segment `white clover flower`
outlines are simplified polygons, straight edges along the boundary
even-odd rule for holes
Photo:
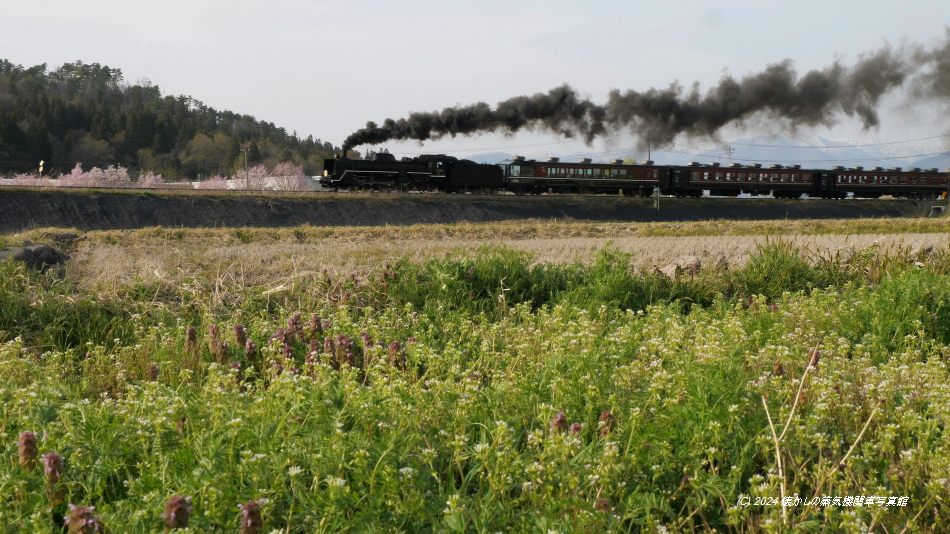
[[[404,477],[408,478],[412,478],[413,474],[417,471],[414,468],[410,467],[404,467],[399,469],[399,471]]]
[[[327,476],[325,480],[329,486],[343,488],[348,482],[344,479],[331,476]]]
[[[303,473],[303,469],[298,466],[291,466],[288,470],[288,474],[292,477],[297,476]]]

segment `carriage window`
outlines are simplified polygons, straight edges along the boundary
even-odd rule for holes
[[[652,173],[652,177],[654,178],[658,178],[658,172],[657,170],[653,170]]]
[[[783,182],[787,182],[788,180],[788,175],[783,173],[783,174],[780,175],[780,181]]]
[[[740,181],[745,181],[746,177],[746,174],[744,173],[738,173],[737,180]]]
[[[901,176],[900,179],[900,184],[907,184],[908,182],[908,178],[905,176]]]
[[[911,185],[917,185],[918,181],[919,180],[915,177],[912,177],[910,181]]]
[[[796,174],[792,174],[791,176],[792,182],[799,182],[800,180],[800,175]]]
[[[726,176],[726,181],[733,181],[733,173],[726,173],[725,178]]]
[[[837,175],[837,182],[840,183],[845,183],[845,176],[843,176],[839,175],[838,177]]]
[[[778,178],[778,174],[777,173],[773,173],[772,172],[770,181],[772,182],[776,182]]]
[[[593,168],[595,169],[592,169],[593,173],[593,177],[597,178],[601,176],[601,169],[597,168]]]
[[[718,181],[722,181],[723,179],[723,173],[721,172],[716,172],[715,175],[715,180]]]
[[[520,171],[521,167],[518,165],[511,165],[509,168],[510,176],[514,176],[515,177],[520,176]]]
[[[859,183],[863,184],[867,183],[867,177],[865,176],[860,176],[859,179]]]
[[[696,181],[700,180],[700,174],[697,170],[692,173],[692,177],[694,181]]]
[[[703,179],[704,181],[708,181],[710,178],[710,174],[712,174],[708,172],[704,172],[703,175]]]
[[[927,185],[930,183],[928,177],[921,177],[920,184],[921,185]]]
[[[755,181],[757,177],[756,173],[749,173],[749,181]]]
[[[627,169],[620,169],[620,176],[622,177],[626,177],[627,173]]]
[[[611,176],[614,177],[618,176],[618,169],[611,169]]]

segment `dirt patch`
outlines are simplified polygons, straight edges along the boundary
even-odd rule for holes
[[[852,201],[737,199],[661,199],[661,210],[654,209],[651,199],[632,199],[616,197],[542,196],[537,197],[445,195],[335,195],[295,196],[224,194],[153,194],[137,192],[85,192],[30,190],[1,190],[0,195],[0,233],[12,233],[40,227],[75,228],[81,230],[133,229],[153,226],[195,228],[231,227],[342,226],[408,225],[425,223],[494,222],[533,219],[543,220],[648,222],[665,221],[813,219],[917,217],[929,214],[931,203],[916,201]]]

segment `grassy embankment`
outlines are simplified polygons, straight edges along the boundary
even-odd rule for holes
[[[107,291],[77,280],[29,273],[13,263],[0,265],[0,432],[7,461],[0,464],[0,523],[9,532],[52,532],[67,503],[90,505],[113,532],[150,532],[161,528],[164,503],[174,494],[193,497],[193,529],[228,531],[238,526],[237,504],[264,497],[264,531],[321,532],[348,530],[571,532],[634,531],[645,529],[744,531],[821,528],[837,531],[939,531],[946,522],[950,457],[944,433],[949,415],[950,253],[873,247],[824,255],[774,241],[759,246],[745,265],[670,278],[632,271],[630,255],[609,247],[593,253],[587,263],[534,263],[527,253],[495,246],[419,261],[398,261],[360,273],[304,273],[279,284],[247,284],[212,267],[186,276],[112,283]],[[735,506],[740,497],[907,496],[908,506]],[[28,430],[37,434],[39,454],[55,452],[66,459],[61,480],[51,484],[41,468],[27,469],[18,463],[17,437]],[[249,246],[262,239],[300,238],[323,229],[245,230]],[[86,233],[87,238],[135,243],[139,233]],[[239,345],[236,324],[242,324],[249,342]],[[238,231],[217,230],[243,243]]]

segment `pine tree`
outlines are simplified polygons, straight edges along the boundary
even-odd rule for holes
[[[239,166],[240,146],[236,138],[231,136],[225,159],[225,164],[229,174],[233,173]]]
[[[248,163],[253,164],[260,163],[263,158],[260,150],[256,142],[252,141],[248,154]]]

